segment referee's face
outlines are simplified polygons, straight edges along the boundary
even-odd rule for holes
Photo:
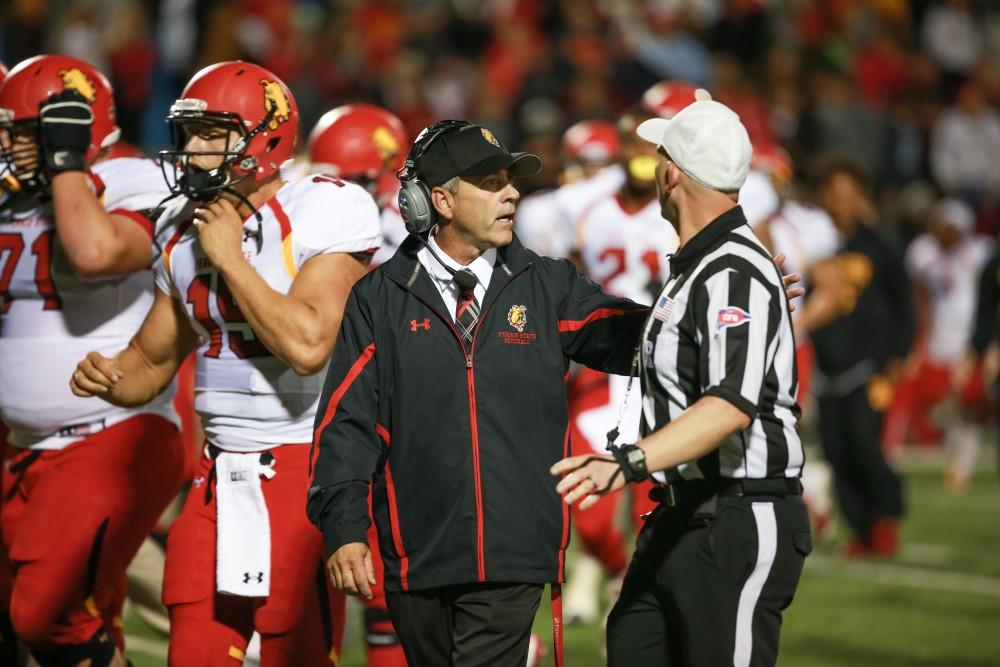
[[[454,231],[466,242],[481,250],[505,246],[511,243],[513,236],[513,223],[516,207],[520,194],[513,184],[507,169],[483,176],[464,177],[460,179],[458,192],[454,195],[451,222]]]
[[[678,209],[676,203],[672,200],[671,196],[677,185],[677,180],[679,176],[679,170],[661,146],[657,151],[656,188],[661,207],[661,214],[674,228],[678,230]]]

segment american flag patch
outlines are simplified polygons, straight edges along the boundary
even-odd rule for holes
[[[716,326],[717,330],[738,326],[750,321],[751,318],[749,313],[738,307],[727,307],[719,310],[718,312]]]
[[[657,303],[653,310],[653,317],[661,321],[667,321],[669,318],[674,306],[675,301],[666,296],[662,296]]]

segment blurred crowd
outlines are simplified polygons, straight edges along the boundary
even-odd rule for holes
[[[652,83],[664,79],[686,80],[704,87],[739,112],[755,144],[776,142],[786,148],[804,176],[815,157],[844,152],[861,161],[877,185],[882,219],[912,237],[935,189],[960,196],[976,209],[978,231],[995,232],[999,227],[1000,166],[992,157],[1000,152],[1000,8],[985,0],[543,0],[13,0],[1,10],[0,58],[10,65],[40,52],[62,52],[88,60],[111,76],[125,139],[154,151],[168,142],[163,114],[190,74],[206,64],[239,57],[261,63],[290,83],[308,129],[326,109],[350,101],[370,101],[395,111],[412,134],[438,117],[469,118],[493,128],[505,143],[541,153],[548,167],[528,189],[553,185],[558,169],[558,140],[563,130],[579,119],[620,117]]]

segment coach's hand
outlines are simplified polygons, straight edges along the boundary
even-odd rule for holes
[[[805,294],[804,288],[800,286],[795,286],[802,281],[802,275],[795,273],[784,275],[784,263],[787,257],[782,253],[780,253],[773,258],[774,263],[782,274],[782,280],[786,290],[786,294],[789,302],[789,312],[795,312],[796,306],[792,300]]]
[[[243,261],[242,243],[243,235],[243,221],[233,205],[228,199],[220,197],[195,209],[193,215],[194,219],[193,223],[198,231],[200,243],[206,255],[215,267],[221,270],[225,270],[226,265],[236,261]]]
[[[555,476],[565,475],[555,488],[561,494],[565,503],[570,506],[580,500],[579,509],[587,509],[598,501],[599,497],[624,487],[626,482],[619,463],[611,456],[581,455],[563,459],[550,467],[550,473]]]
[[[105,357],[96,351],[92,351],[79,363],[70,380],[70,387],[73,394],[82,397],[91,397],[108,393],[124,375],[116,360]]]
[[[329,559],[327,563],[331,577],[336,588],[347,595],[359,596],[369,600],[373,598],[371,589],[376,583],[371,553],[367,544],[360,542],[353,542],[341,546]]]

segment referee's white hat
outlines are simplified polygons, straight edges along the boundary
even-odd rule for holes
[[[655,118],[644,121],[637,129],[638,136],[651,143],[661,146],[673,162],[692,179],[708,188],[724,192],[736,192],[741,188],[749,171],[752,149],[748,134],[738,115],[724,104],[712,100],[707,90],[700,89],[695,92],[696,101],[685,107],[671,119]]]

